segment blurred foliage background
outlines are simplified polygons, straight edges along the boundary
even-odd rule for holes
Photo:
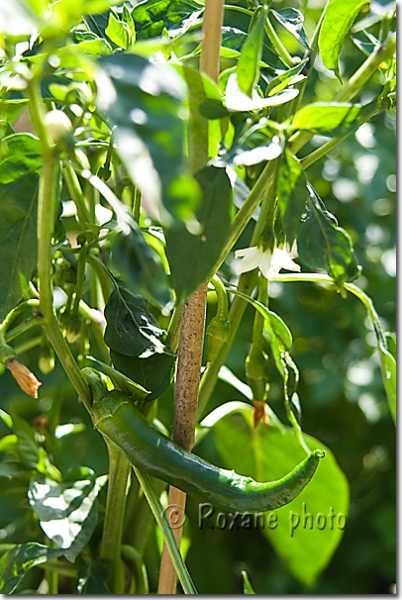
[[[191,497],[188,501],[185,541],[188,549],[187,564],[199,593],[243,593],[241,570],[246,569],[256,592],[263,594],[393,594],[396,577],[396,457],[395,430],[387,406],[380,373],[374,333],[363,306],[350,294],[345,299],[331,289],[308,283],[275,283],[269,285],[270,307],[286,321],[294,337],[292,356],[300,371],[299,395],[301,400],[304,431],[318,438],[333,451],[351,486],[351,503],[348,523],[342,540],[329,566],[321,575],[313,588],[306,588],[290,576],[285,566],[260,531],[213,531],[198,529],[198,505]],[[307,170],[307,176],[328,207],[351,236],[363,271],[357,282],[372,298],[386,330],[394,331],[396,326],[396,210],[395,203],[396,181],[396,119],[392,114],[381,113]],[[51,422],[85,424],[87,430],[59,439],[53,451],[55,464],[63,471],[78,465],[90,466],[99,475],[107,472],[107,454],[101,436],[93,430],[86,411],[78,402],[61,368],[58,364],[51,373],[44,376],[39,401],[28,398],[17,390],[9,372],[3,373],[0,379],[2,407],[22,416],[32,423],[41,415]],[[26,481],[2,478],[0,497],[0,542],[17,543],[36,538],[43,542],[26,498]],[[245,380],[244,362],[248,349],[254,309],[249,307],[226,363],[240,379]],[[331,100],[341,83],[317,59],[305,100]],[[156,588],[161,541],[153,530],[148,539],[145,556],[152,590]],[[347,39],[341,57],[341,72],[346,78],[358,68],[365,56]],[[219,382],[206,412],[226,401],[245,398],[226,383]],[[272,367],[269,398],[272,408],[286,422],[281,396],[281,385],[276,372]],[[33,330],[20,339],[22,361],[38,373],[38,356],[36,350],[29,351],[30,342],[38,333]],[[305,26],[310,37],[325,3],[321,0],[312,0],[307,3]],[[168,391],[159,401],[159,417],[168,427],[172,419],[172,394]],[[204,457],[213,462],[221,462],[211,435],[198,447]],[[376,97],[382,88],[375,76],[358,100],[367,102]],[[243,15],[226,10],[225,24],[246,30]],[[25,591],[38,585],[41,575],[35,568],[25,577]],[[303,54],[293,37],[282,32],[284,42],[291,52]],[[252,230],[248,227],[235,247],[243,248],[249,245]],[[60,578],[60,593],[72,593],[68,578]],[[306,155],[324,141],[315,136],[305,148]],[[235,282],[229,259],[223,273]],[[100,496],[100,528],[105,499],[104,489]],[[273,1],[277,9],[289,6],[289,2]],[[0,421],[0,436],[7,435],[7,429]],[[96,533],[90,543],[95,547],[100,540]],[[216,309],[211,305],[208,312],[209,320]]]

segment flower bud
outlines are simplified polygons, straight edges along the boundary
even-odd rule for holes
[[[69,118],[63,111],[59,110],[52,110],[54,111],[47,112],[45,116],[44,121],[46,128],[50,136],[54,143],[58,143],[64,141],[68,135],[72,130],[72,124]]]

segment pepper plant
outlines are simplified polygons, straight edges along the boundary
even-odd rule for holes
[[[336,214],[343,211],[311,172],[341,149],[378,119],[395,115],[395,4],[333,0],[312,10],[307,3],[211,0],[116,2],[108,0],[9,0],[0,5],[0,358],[9,394],[0,412],[4,436],[0,439],[2,495],[19,499],[0,529],[0,589],[5,593],[176,593],[177,585],[186,593],[202,592],[209,573],[198,563],[195,575],[185,566],[205,530],[253,528],[258,482],[267,482],[275,501],[262,505],[258,517],[268,524],[262,533],[288,568],[288,576],[310,587],[328,565],[348,526],[349,484],[330,445],[316,429],[305,433],[303,414],[310,409],[302,365],[299,372],[283,295],[294,300],[294,312],[302,322],[304,308],[295,291],[299,285],[311,301],[326,293],[329,322],[333,299],[348,307],[357,298],[374,337],[371,342],[383,384],[379,400],[396,420],[395,339],[374,307],[352,224]],[[244,593],[255,593],[245,555],[237,584]],[[331,83],[319,90],[317,72]],[[350,64],[343,60],[345,46],[354,57]]]

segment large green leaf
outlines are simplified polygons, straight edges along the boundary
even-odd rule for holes
[[[368,0],[349,0],[346,2],[343,0],[330,0],[325,9],[325,14],[319,37],[319,48],[322,61],[327,68],[333,70],[339,78],[339,57],[345,36],[346,36],[362,6],[366,5]]]
[[[321,571],[327,566],[342,537],[348,511],[349,487],[345,476],[339,467],[331,451],[315,438],[305,435],[305,440],[311,450],[318,448],[325,450],[326,454],[312,479],[299,496],[287,505],[275,511],[276,518],[268,519],[269,512],[265,514],[266,519],[258,520],[265,523],[264,534],[271,542],[279,556],[281,556],[292,575],[307,585],[312,585]],[[242,416],[231,416],[221,420],[213,428],[214,439],[219,453],[227,466],[242,474],[251,476],[260,481],[274,480],[283,476],[305,457],[305,453],[291,430],[287,427],[283,432],[262,424],[253,429],[251,415],[246,419]]]
[[[39,181],[39,172],[41,165],[41,157],[38,140],[29,134],[15,134],[6,138],[3,142],[2,149],[4,153],[0,159],[0,261],[2,266],[0,272],[0,321],[4,318],[8,311],[16,305],[22,296],[21,281],[30,279],[36,267],[37,259],[36,223],[37,217],[37,196]]]
[[[94,472],[86,467],[81,467],[79,470],[72,472],[68,481],[59,483],[39,475],[31,480],[28,493],[29,503],[39,520],[40,525],[45,534],[63,551],[63,555],[72,563],[90,539],[97,524],[97,497],[100,490],[107,481],[107,474],[96,478]]]
[[[0,560],[0,591],[4,594],[12,594],[28,570],[35,566],[46,562],[51,559],[57,558],[63,554],[63,551],[45,546],[34,542],[28,542],[28,543],[17,545],[2,556]]]
[[[146,354],[163,353],[164,345],[165,331],[161,329],[156,319],[147,309],[145,300],[142,296],[135,294],[124,288],[114,288],[105,308],[105,316],[107,323],[105,334],[105,343],[113,350],[126,356],[135,357]]]
[[[266,11],[262,8],[258,16],[250,33],[242,47],[239,59],[236,68],[237,81],[240,91],[251,97],[254,86],[258,83],[260,71],[258,66],[262,56],[262,43],[264,32],[264,27],[266,15]]]
[[[346,231],[339,226],[335,217],[327,211],[322,201],[310,184],[308,183],[309,199],[306,213],[302,217],[303,222],[300,228],[297,238],[299,255],[302,262],[312,268],[325,269],[335,281],[337,285],[341,287],[343,282],[355,280],[361,271],[355,255],[350,237]]]
[[[292,127],[295,129],[307,130],[313,133],[324,135],[336,136],[340,136],[344,135],[357,126],[357,121],[361,111],[361,106],[348,103],[339,103],[331,102],[329,103],[312,103],[300,109],[295,115],[292,122]]]
[[[98,88],[98,106],[101,111],[105,112],[110,125],[115,126],[116,149],[134,183],[142,190],[148,204],[154,207],[154,212],[159,211],[162,222],[168,223],[175,219],[184,220],[191,217],[199,199],[199,188],[190,174],[184,151],[186,116],[185,104],[186,100],[186,86],[173,67],[166,63],[150,61],[138,55],[118,53],[104,58],[99,62],[100,68],[96,76]]]
[[[196,212],[197,223],[195,233],[190,233],[183,223],[176,223],[165,231],[166,243],[166,252],[170,266],[172,282],[177,296],[177,301],[181,301],[196,289],[201,282],[209,275],[222,249],[230,228],[230,218],[232,191],[230,180],[224,168],[208,166],[195,175],[202,189],[202,201]]]
[[[132,12],[132,16],[135,22],[138,38],[152,38],[161,35],[165,27],[168,31],[176,25],[177,27],[181,25],[183,20],[190,17],[194,12],[203,10],[204,4],[195,0],[146,0],[136,4]]]

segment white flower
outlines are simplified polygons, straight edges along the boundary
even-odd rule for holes
[[[236,273],[240,274],[244,272],[250,271],[258,267],[264,276],[269,280],[273,280],[282,268],[286,269],[290,271],[295,271],[299,272],[301,269],[299,265],[292,260],[296,255],[296,250],[294,245],[291,250],[280,247],[275,247],[272,253],[270,250],[263,251],[260,247],[256,246],[235,251],[235,258],[242,257],[242,259],[236,268]]]

